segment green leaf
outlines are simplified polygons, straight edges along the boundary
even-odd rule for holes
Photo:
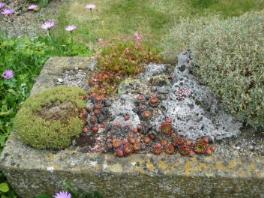
[[[50,198],[50,196],[43,194],[44,195],[39,195],[34,198]]]
[[[4,193],[8,192],[9,191],[9,187],[7,183],[1,183],[0,186],[0,191]]]

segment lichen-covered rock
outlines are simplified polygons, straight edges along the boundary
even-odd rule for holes
[[[186,52],[179,55],[178,60],[178,64],[175,69],[174,74],[174,80],[169,95],[168,99],[163,101],[162,105],[164,108],[164,115],[160,115],[153,123],[158,128],[165,117],[172,119],[172,124],[176,132],[191,139],[196,139],[203,136],[208,136],[214,139],[220,139],[238,135],[240,131],[241,123],[234,120],[232,116],[224,112],[221,106],[214,95],[210,91],[208,88],[200,84],[197,80],[191,73],[191,59],[190,52]]]
[[[58,86],[58,87],[48,90],[28,98],[19,111],[16,116],[14,124],[14,129],[16,133],[21,139],[25,143],[35,148],[42,149],[61,149],[70,145],[73,138],[77,136],[82,132],[83,122],[79,117],[79,110],[85,107],[85,102],[80,98],[86,94],[82,89],[75,87]]]
[[[57,79],[56,84],[59,85],[65,85],[70,86],[84,88],[82,89],[88,90],[89,88],[87,81],[87,73],[83,70],[77,68],[73,70],[66,70],[63,74],[63,76]]]
[[[163,64],[159,64],[152,63],[148,64],[145,68],[145,70],[143,74],[141,74],[141,79],[146,80],[144,81],[148,81],[151,77],[159,75],[164,73],[166,69],[166,66]]]
[[[160,131],[160,127],[166,118],[172,119],[173,130],[177,133],[193,140],[205,136],[211,137],[213,139],[221,139],[238,135],[240,132],[241,123],[237,122],[233,117],[225,112],[220,104],[208,87],[201,85],[192,73],[192,62],[190,50],[179,55],[178,60],[178,65],[176,66],[172,75],[168,72],[168,68],[163,64],[150,64],[145,67],[145,71],[139,76],[139,79],[128,79],[122,82],[119,87],[119,95],[115,100],[111,107],[111,114],[113,115],[115,124],[117,123],[122,126],[128,126],[134,128],[146,121],[144,112],[145,113],[151,110],[151,115],[147,118],[150,122],[148,125],[149,129],[153,129],[157,132]],[[138,93],[150,100],[151,96],[161,100],[154,106],[149,102],[136,106],[135,104]],[[127,120],[123,119],[125,114],[128,114],[131,119]]]
[[[119,84],[118,90],[118,94],[120,95],[129,93],[132,94],[130,93],[136,94],[144,92],[146,92],[148,89],[147,85],[142,81],[138,79],[126,78],[128,79],[126,79]]]
[[[110,108],[110,111],[113,118],[112,124],[117,125],[119,125],[123,127],[127,126],[132,128],[136,128],[140,123],[140,118],[134,110],[135,108],[135,96],[131,94],[124,94],[120,96],[120,98],[114,101]],[[124,119],[124,115],[128,115],[129,116],[129,120]]]
[[[150,79],[148,80],[150,85],[153,86],[166,86],[170,85],[170,82],[167,75],[161,74],[163,75],[159,75],[148,78]]]

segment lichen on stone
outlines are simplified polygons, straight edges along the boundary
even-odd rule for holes
[[[158,116],[153,123],[157,129],[164,118],[168,117],[172,119],[172,124],[175,131],[179,134],[194,140],[204,136],[208,136],[214,139],[222,139],[228,137],[235,136],[240,133],[241,123],[237,121],[230,115],[225,112],[217,99],[207,87],[200,84],[196,78],[191,73],[192,66],[190,52],[181,53],[178,58],[178,64],[175,68],[173,76],[174,78],[168,98],[161,103],[165,110],[163,115]]]

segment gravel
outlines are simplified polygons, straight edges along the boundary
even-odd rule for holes
[[[0,16],[0,22],[1,32],[5,32],[8,37],[20,37],[26,35],[31,37],[35,37],[44,33],[45,33],[40,27],[43,22],[49,19],[55,19],[59,13],[60,7],[61,5],[62,7],[63,1],[61,0],[54,0],[49,3],[46,8],[41,8],[40,11],[36,12],[27,11],[27,7],[28,5],[29,4],[24,1],[20,0],[21,1],[11,1],[11,2],[8,6],[16,11],[15,15],[9,17],[5,17],[1,15]]]

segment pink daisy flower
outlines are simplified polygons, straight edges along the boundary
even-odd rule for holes
[[[72,197],[70,193],[68,192],[61,191],[61,192],[55,194],[54,197],[55,198],[71,198]]]
[[[53,28],[55,26],[55,22],[53,20],[49,20],[45,22],[41,25],[41,28],[45,30],[49,30]]]
[[[7,8],[3,9],[3,11],[1,13],[2,15],[9,16],[14,14],[16,12],[14,10],[9,8]]]
[[[69,32],[71,32],[77,29],[78,28],[74,25],[69,25],[65,27],[65,30]]]
[[[96,5],[94,4],[88,4],[84,7],[87,9],[91,11],[95,9],[96,9]]]
[[[0,2],[0,9],[3,9],[4,8],[6,4],[2,2]]]
[[[38,5],[34,4],[30,4],[32,5],[29,5],[28,10],[31,11],[38,11],[39,9]]]

